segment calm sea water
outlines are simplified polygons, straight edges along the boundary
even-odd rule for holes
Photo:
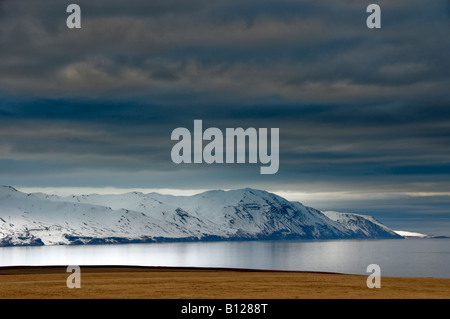
[[[223,267],[281,270],[321,271],[367,275],[366,269],[369,264],[379,264],[382,276],[450,278],[450,239],[407,239],[403,240],[341,240],[319,241],[263,241],[172,243],[105,245],[24,247],[0,247],[0,266],[29,265],[119,265],[166,266]]]

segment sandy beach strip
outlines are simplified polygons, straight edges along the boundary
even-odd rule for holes
[[[66,272],[67,268],[62,266],[36,267],[0,267],[0,299],[7,299],[52,299],[56,298],[61,299],[128,299],[285,299],[403,299],[450,299],[450,279],[381,277],[381,288],[368,288],[366,284],[367,276],[313,272],[287,271],[265,271],[240,269],[200,268],[145,267],[113,266],[81,266],[81,288],[68,288],[66,282],[71,273]]]

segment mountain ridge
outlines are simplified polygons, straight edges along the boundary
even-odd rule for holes
[[[331,212],[323,212],[296,202],[289,201],[280,196],[266,191],[249,188],[225,191],[221,190],[212,190],[190,196],[179,196],[150,193],[131,192],[117,195],[101,195],[97,194],[61,196],[38,193],[23,193],[10,186],[0,186],[0,246],[33,245],[94,244],[175,241],[285,239],[336,239],[359,238],[403,238],[372,217],[358,214]]]

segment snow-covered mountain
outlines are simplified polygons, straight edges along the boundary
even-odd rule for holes
[[[0,186],[0,246],[21,245],[92,244],[171,241],[270,239],[324,239],[347,238],[403,238],[371,217],[357,214],[330,212],[322,212],[262,190],[246,189],[227,191],[217,190],[205,192],[194,196],[176,196],[154,193],[146,194],[134,192],[120,195],[88,195],[63,197],[38,193],[26,194],[8,186]]]

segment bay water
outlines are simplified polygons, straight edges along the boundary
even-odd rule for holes
[[[450,238],[436,238],[432,239],[355,240],[331,240],[309,241],[300,240],[284,241],[234,241],[200,242],[152,243],[139,244],[50,246],[18,247],[0,247],[0,266],[95,265],[165,266],[170,267],[216,267],[250,269],[313,271],[368,275],[367,266],[374,263],[380,266],[382,276],[450,278]]]

